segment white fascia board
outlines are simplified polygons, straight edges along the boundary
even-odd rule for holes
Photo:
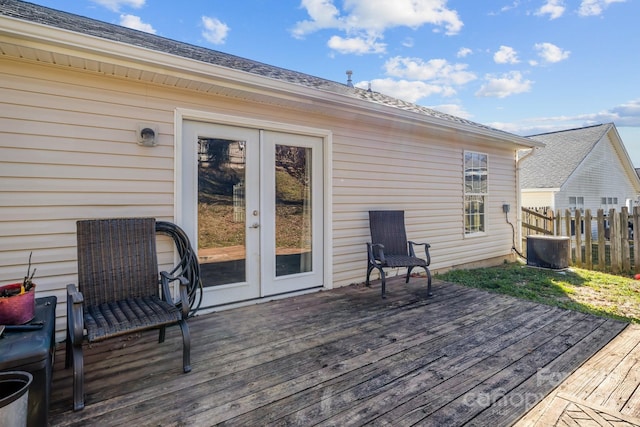
[[[633,185],[637,192],[640,192],[640,178],[636,172],[632,161],[617,130],[618,129],[613,123],[609,131],[612,135],[611,140],[613,143],[616,150],[620,155],[622,159],[623,167],[627,173],[631,180]]]
[[[520,190],[520,191],[524,193],[528,193],[549,192],[556,192],[560,191],[560,188],[524,188]]]

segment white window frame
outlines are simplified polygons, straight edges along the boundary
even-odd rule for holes
[[[463,229],[465,237],[477,236],[486,234],[488,222],[487,211],[489,191],[489,155],[481,152],[465,150],[463,154]],[[471,202],[480,199],[481,208],[478,212],[470,213],[469,208]],[[471,163],[470,167],[466,164],[469,156]]]
[[[612,197],[608,196],[610,197],[601,197],[601,208],[604,210],[605,214],[611,209],[615,209],[618,210],[618,197]]]
[[[569,199],[569,208],[572,214],[575,214],[576,210],[579,209],[581,213],[584,213],[584,197],[582,196],[570,196]]]

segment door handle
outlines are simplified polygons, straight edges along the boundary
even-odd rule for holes
[[[249,227],[249,228],[253,228],[255,229],[259,228],[259,223],[255,223],[250,226]]]

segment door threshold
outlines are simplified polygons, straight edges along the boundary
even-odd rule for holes
[[[316,287],[313,288],[297,291],[273,295],[247,300],[231,303],[204,307],[200,307],[195,315],[207,314],[237,308],[278,300],[321,291],[325,289],[324,287]]]

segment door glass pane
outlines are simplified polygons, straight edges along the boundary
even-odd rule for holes
[[[276,276],[281,276],[312,271],[312,248],[311,163],[311,148],[299,147],[284,145],[276,145],[275,162],[275,196],[275,212]]]
[[[199,138],[198,143],[198,256],[201,267],[201,275],[204,286],[212,286],[230,283],[242,282],[246,281],[245,212],[245,141],[205,138]]]

